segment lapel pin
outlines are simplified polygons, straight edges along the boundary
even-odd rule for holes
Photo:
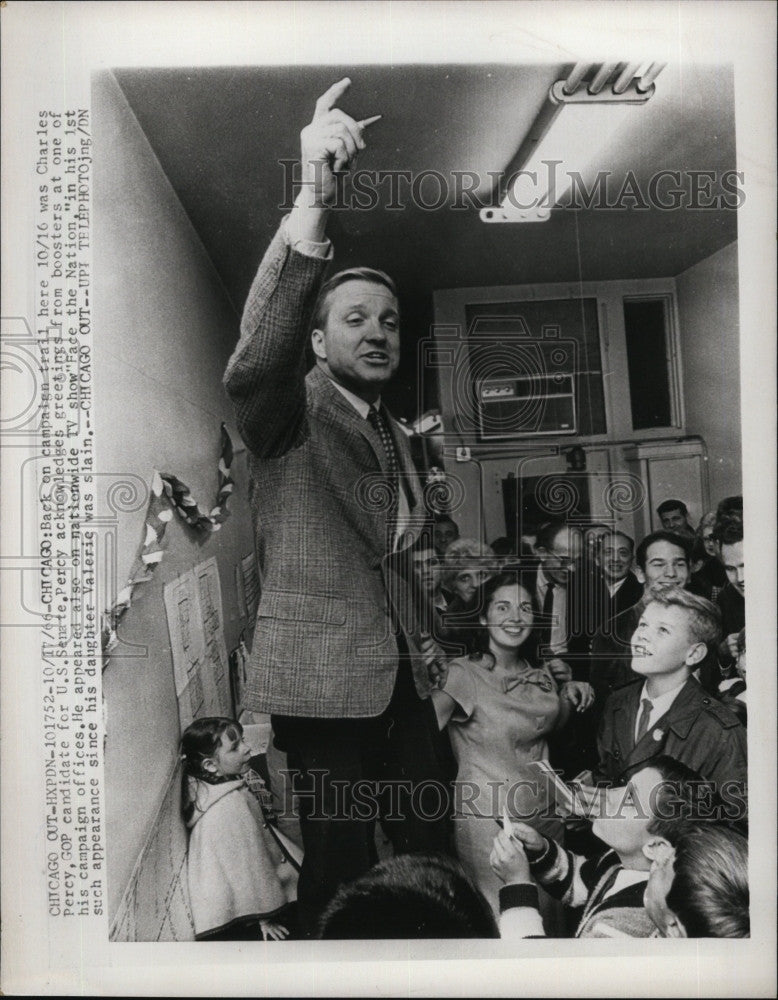
[[[664,737],[664,732],[659,729],[655,729],[652,734],[654,741],[659,741]]]

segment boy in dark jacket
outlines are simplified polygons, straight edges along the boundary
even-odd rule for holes
[[[613,692],[605,705],[598,738],[599,756],[598,778],[621,783],[639,767],[644,767],[661,755],[666,754],[684,763],[706,779],[717,783],[719,794],[726,794],[728,783],[746,783],[746,734],[740,722],[730,710],[704,691],[691,673],[706,656],[708,646],[716,643],[720,634],[720,614],[712,603],[677,587],[652,597],[643,609],[632,639],[632,670],[642,678]]]

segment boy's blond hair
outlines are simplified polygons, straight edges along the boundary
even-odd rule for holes
[[[689,634],[693,642],[714,645],[720,641],[722,628],[722,619],[720,609],[710,601],[679,588],[674,587],[652,594],[643,603],[644,608],[653,603],[657,603],[665,607],[679,607],[685,611]]]

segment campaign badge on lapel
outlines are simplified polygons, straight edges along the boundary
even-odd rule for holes
[[[655,729],[652,734],[654,741],[658,742],[662,739],[664,735],[663,731],[659,729]]]

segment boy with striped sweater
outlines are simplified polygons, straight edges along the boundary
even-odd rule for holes
[[[667,757],[660,757],[636,772],[626,786],[591,791],[601,797],[592,829],[608,849],[590,859],[573,854],[524,823],[512,823],[496,836],[490,861],[495,872],[505,884],[499,892],[501,937],[510,938],[545,936],[538,908],[537,883],[571,909],[583,907],[575,938],[651,937],[656,929],[642,901],[652,864],[659,864],[672,849],[668,836],[675,825],[691,818],[700,802],[710,801],[708,786],[689,768]]]

